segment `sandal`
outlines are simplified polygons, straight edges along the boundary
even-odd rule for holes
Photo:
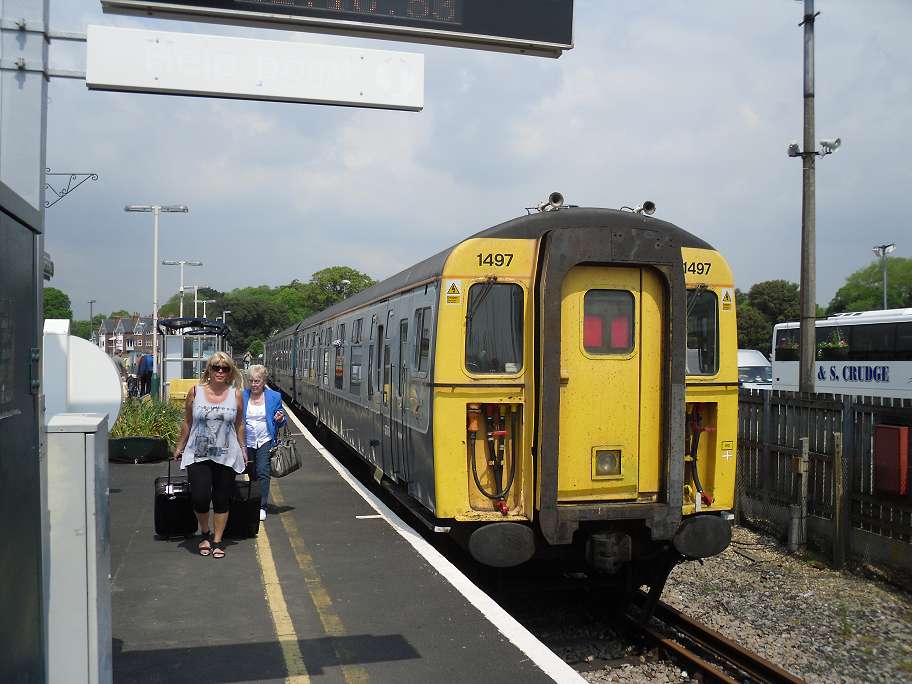
[[[212,557],[216,559],[221,559],[225,557],[225,551],[223,542],[219,542],[217,543],[213,543],[212,550]]]
[[[199,555],[205,557],[209,556],[212,552],[212,544],[210,540],[210,533],[206,532],[201,534],[201,539],[198,545],[198,549]],[[204,542],[208,545],[203,546]]]

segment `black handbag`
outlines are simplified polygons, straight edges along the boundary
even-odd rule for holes
[[[278,436],[276,445],[270,449],[270,465],[271,477],[276,478],[281,478],[301,468],[302,463],[293,437],[288,436],[286,429],[282,428]]]

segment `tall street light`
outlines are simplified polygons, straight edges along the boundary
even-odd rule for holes
[[[199,302],[198,295],[199,288],[204,288],[208,286],[202,285],[197,284],[187,287],[192,287],[194,292],[194,318],[198,318],[198,306]]]
[[[213,299],[209,300],[200,300],[199,301],[203,306],[203,319],[207,319],[206,309],[206,305],[210,303],[216,303],[217,300]]]
[[[162,265],[180,265],[180,295],[179,314],[180,318],[183,318],[184,290],[184,266],[201,266],[204,264],[200,261],[180,260],[162,260]]]
[[[181,205],[128,205],[123,208],[127,212],[136,212],[153,213],[153,309],[153,356],[152,395],[159,399],[158,350],[158,264],[159,260],[158,251],[159,219],[160,213],[188,213],[188,207]]]
[[[876,246],[874,246],[872,250],[875,256],[881,257],[883,278],[883,309],[887,310],[887,280],[886,255],[896,250],[895,242]]]
[[[90,315],[89,319],[90,325],[90,340],[94,342],[95,338],[95,334],[93,320],[93,306],[97,300],[93,299],[88,301],[90,309]]]

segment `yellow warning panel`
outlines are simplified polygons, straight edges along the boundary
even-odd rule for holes
[[[462,290],[462,280],[445,280],[445,288],[446,304],[461,304]]]
[[[724,288],[722,296],[722,310],[731,310],[734,298],[732,290],[729,288]]]

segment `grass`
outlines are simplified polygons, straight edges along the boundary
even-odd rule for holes
[[[161,403],[145,400],[130,398],[124,403],[120,414],[111,431],[110,436],[114,438],[136,436],[164,438],[168,442],[169,448],[173,449],[179,436],[184,413],[183,408],[168,402]]]

